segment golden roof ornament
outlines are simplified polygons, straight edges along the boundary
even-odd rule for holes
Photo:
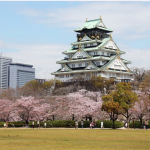
[[[102,17],[100,15],[100,20],[102,20]]]
[[[118,48],[116,52],[117,52],[118,55],[119,53],[119,49]]]
[[[95,36],[91,36],[91,38],[95,38]]]
[[[120,59],[119,55],[117,58],[118,59]]]
[[[81,48],[81,44],[79,44],[79,48]]]
[[[110,33],[110,38],[112,38],[112,35]]]
[[[86,23],[88,20],[88,18],[86,18]]]

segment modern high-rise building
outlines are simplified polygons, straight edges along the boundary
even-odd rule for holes
[[[12,62],[12,58],[4,56],[1,54],[0,55],[0,89],[7,89],[8,87],[8,65]]]
[[[33,65],[18,63],[10,63],[8,66],[8,86],[9,88],[13,88],[16,89],[17,87],[21,87],[25,85],[28,82],[35,79],[35,68],[33,68]]]
[[[121,58],[121,55],[126,53],[125,52],[120,50],[116,43],[114,41],[111,34],[113,30],[106,28],[101,18],[101,16],[99,19],[91,20],[86,20],[86,21],[83,26],[73,31],[78,32],[77,37],[77,41],[70,44],[72,45],[70,49],[63,52],[65,55],[64,59],[61,60],[56,62],[56,63],[61,65],[61,68],[55,72],[51,74],[56,76],[54,77],[62,81],[70,81],[75,78],[81,77],[85,79],[89,79],[92,75],[99,75],[103,77],[109,78],[113,78],[117,81],[123,81],[127,82],[133,79],[133,74],[129,68],[128,69],[127,64],[131,64],[131,62]]]

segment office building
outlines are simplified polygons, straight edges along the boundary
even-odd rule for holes
[[[18,88],[23,86],[28,82],[35,79],[35,68],[33,68],[33,65],[18,63],[10,63],[8,66],[8,87],[10,88],[14,88],[15,90],[18,86]]]
[[[4,56],[3,57],[1,53],[0,58],[0,89],[7,89],[8,87],[8,66],[11,62],[12,64],[12,58]]]

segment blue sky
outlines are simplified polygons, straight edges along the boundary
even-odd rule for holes
[[[18,62],[22,63],[33,64],[36,69],[36,78],[52,78],[50,73],[60,68],[56,63],[56,61],[60,60],[64,57],[61,53],[66,50],[70,48],[70,43],[77,41],[76,40],[76,34],[73,30],[83,25],[87,17],[89,19],[87,20],[99,18],[101,14],[104,23],[107,27],[114,30],[112,34],[113,39],[121,50],[127,53],[121,57],[133,62],[129,67],[141,67],[150,68],[150,62],[149,60],[150,56],[150,2],[6,2],[0,1],[0,50],[4,55],[12,57],[14,62]]]

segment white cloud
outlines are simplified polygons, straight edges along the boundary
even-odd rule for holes
[[[21,12],[22,13],[26,15],[37,17],[37,22],[42,23],[48,25],[62,27],[72,27],[77,28],[83,25],[83,24],[87,16],[88,20],[98,18],[101,14],[104,21],[104,23],[107,27],[112,29],[115,31],[114,34],[115,36],[130,39],[138,39],[143,38],[150,37],[150,33],[147,31],[150,31],[150,4],[134,2],[130,3],[120,2],[95,2],[91,3],[85,3],[77,6],[65,8],[62,8],[46,9],[42,11],[31,9]]]
[[[4,44],[0,46],[1,51],[3,48],[3,54],[5,55],[13,58],[13,62],[17,62],[22,63],[29,64],[33,65],[36,70],[36,78],[44,78],[49,79],[54,77],[51,74],[51,72],[53,72],[59,69],[60,67],[60,65],[55,63],[63,58],[62,51],[64,51],[70,48],[70,46],[62,45],[57,44],[57,45],[52,44],[46,45],[25,45],[10,43],[5,43],[1,41]],[[8,49],[13,49],[16,51],[11,51]]]
[[[148,49],[134,49],[130,47],[123,45],[121,45],[121,50],[125,52],[126,52],[126,54],[121,56],[122,58],[128,60],[132,62],[132,64],[127,65],[130,67],[128,68],[136,67],[141,68],[150,69],[150,62],[149,64],[150,60],[149,62],[150,54],[150,50]]]

